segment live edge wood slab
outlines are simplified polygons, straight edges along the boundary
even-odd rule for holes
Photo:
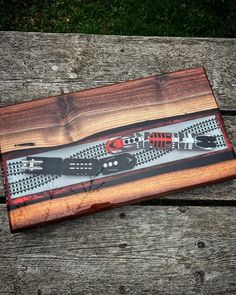
[[[13,202],[11,194],[15,192],[8,188],[8,181],[5,158],[12,158],[12,154],[34,149],[64,146],[92,137],[110,130],[114,130],[126,126],[135,126],[140,123],[154,122],[170,118],[170,122],[181,122],[183,116],[203,116],[213,115],[215,111],[224,134],[223,124],[205,72],[204,67],[200,67],[147,78],[112,85],[44,99],[37,100],[0,109],[1,126],[0,130],[1,146],[1,151],[3,155],[3,164],[5,171],[10,224],[12,232],[36,225],[46,223],[71,217],[84,215],[130,203],[153,198],[153,196],[163,196],[169,193],[202,185],[235,178],[236,174],[236,162],[231,144],[227,144],[228,150],[223,158],[214,161],[206,159],[206,163],[196,165],[191,162],[173,170],[168,168],[164,174],[156,173],[147,178],[135,178],[129,182],[119,180],[116,184],[105,188],[110,180],[103,177],[103,182],[99,189],[92,188],[92,180],[87,190],[84,182],[81,193],[79,186],[69,186],[68,191],[60,189],[48,189],[48,194],[25,193],[26,198],[22,198],[22,204]],[[128,171],[125,177],[129,179]],[[22,190],[27,189],[25,184]],[[114,176],[115,181],[119,177]]]

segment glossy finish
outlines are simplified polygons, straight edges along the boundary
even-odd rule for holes
[[[224,128],[223,122],[203,68],[195,68],[118,84],[30,102],[0,109],[0,119],[6,123],[0,130],[2,156],[6,183],[10,225],[13,232],[35,225],[87,214],[133,202],[139,201],[208,183],[212,183],[235,178],[236,174],[236,162],[234,153]],[[63,149],[72,149],[86,144],[88,150],[74,159],[70,155],[58,156]],[[40,184],[48,179],[47,189],[27,192],[27,188],[32,185],[31,180],[37,179]],[[22,167],[28,178],[11,183],[13,175]],[[76,180],[84,176],[82,166],[91,162],[91,171],[103,172],[99,174],[86,172],[87,179]],[[90,146],[97,141],[103,142],[104,146],[98,143],[97,148],[101,155],[90,152]],[[157,162],[152,165],[145,164],[153,152]],[[170,130],[170,126],[178,126],[178,124],[186,124],[184,128],[177,130]],[[158,160],[162,152],[167,156],[166,160]],[[198,120],[193,125],[187,126],[192,120]],[[64,184],[59,185],[64,173]],[[151,133],[146,130],[156,128]],[[144,151],[147,158],[142,158]],[[23,191],[18,190],[21,184]],[[36,171],[36,176],[32,173]]]

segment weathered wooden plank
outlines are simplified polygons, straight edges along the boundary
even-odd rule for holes
[[[0,57],[1,62],[0,77],[1,105],[42,97],[75,91],[96,86],[168,72],[196,66],[205,66],[212,86],[218,102],[221,109],[235,110],[236,84],[235,78],[236,66],[236,39],[228,39],[186,38],[134,37],[90,35],[72,34],[56,34],[13,32],[1,32]]]
[[[175,207],[131,206],[100,213],[90,216],[13,235],[9,233],[7,222],[5,207],[1,205],[0,210],[1,229],[0,242],[1,251],[0,258],[0,284],[1,294],[128,294],[234,294],[236,290],[235,278],[236,268],[235,250],[236,236],[235,228],[236,224],[234,207]]]

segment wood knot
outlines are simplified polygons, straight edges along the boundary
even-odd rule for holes
[[[203,241],[199,241],[197,244],[198,248],[203,249],[201,248],[205,248],[206,245],[205,244]]]
[[[118,245],[120,246],[119,247],[122,249],[126,248],[127,244],[126,243],[122,243]]]
[[[122,214],[121,212],[119,216],[122,220],[123,219],[126,217],[126,214],[122,212]]]
[[[205,273],[202,271],[196,271],[194,274],[196,282],[197,285],[200,286],[204,284],[205,278]]]
[[[126,293],[125,292],[125,288],[122,284],[119,288],[119,292],[122,294]]]
[[[34,146],[35,144],[36,143],[28,142],[30,143],[25,143],[15,144],[15,147],[22,146]]]

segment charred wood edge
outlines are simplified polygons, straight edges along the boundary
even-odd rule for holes
[[[175,199],[174,200],[162,198],[157,198],[159,199],[155,199],[130,205],[131,206],[170,206],[191,207],[195,206],[206,207],[236,207],[236,200],[195,200]],[[0,196],[0,204],[4,204],[5,206],[5,198],[4,196]]]

